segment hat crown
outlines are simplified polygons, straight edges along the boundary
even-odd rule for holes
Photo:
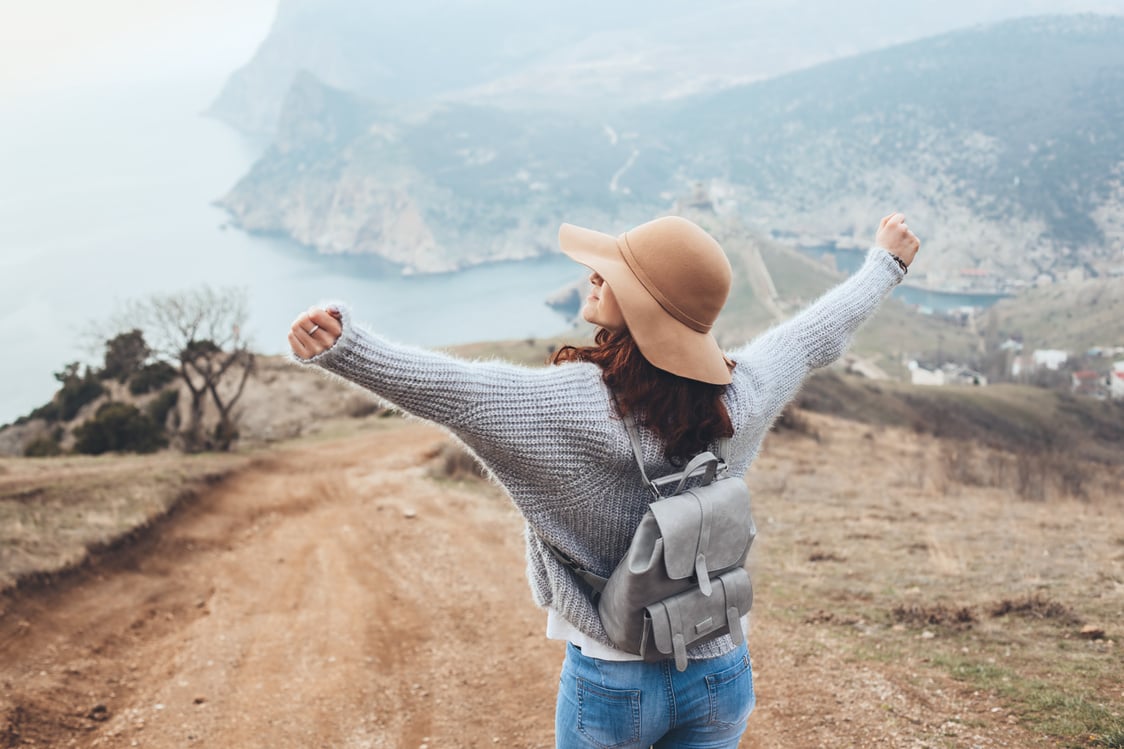
[[[729,261],[718,242],[699,226],[681,216],[667,216],[638,226],[621,235],[619,243],[622,254],[632,271],[648,291],[668,313],[687,326],[699,332],[708,332],[716,320],[728,297],[731,285],[732,273]]]

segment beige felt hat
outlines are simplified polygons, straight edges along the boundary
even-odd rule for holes
[[[605,279],[618,301],[628,329],[644,357],[655,367],[686,378],[714,384],[728,384],[732,380],[726,358],[710,331],[729,295],[732,273],[728,259],[717,241],[699,226],[682,217],[668,216],[638,226],[617,237],[569,224],[562,224],[559,234],[560,248],[571,258],[595,271]]]

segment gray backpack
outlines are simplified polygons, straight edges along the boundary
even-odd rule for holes
[[[653,662],[673,657],[679,671],[687,669],[687,648],[729,633],[736,645],[744,641],[740,620],[752,607],[753,591],[749,575],[743,566],[756,532],[751,513],[749,490],[743,479],[727,475],[728,440],[721,440],[717,449],[722,459],[707,451],[696,456],[680,472],[650,481],[645,472],[637,427],[629,414],[623,417],[643,481],[655,496],[633,536],[629,549],[608,579],[582,568],[551,544],[545,543],[554,555],[593,588],[602,624],[615,647]],[[690,478],[701,476],[699,483],[687,489]],[[672,485],[675,489],[665,495],[664,490]]]

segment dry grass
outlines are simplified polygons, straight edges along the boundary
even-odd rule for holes
[[[83,563],[91,551],[112,546],[167,514],[177,503],[247,462],[247,458],[230,455],[183,456],[172,452],[148,456],[114,456],[0,460],[0,592],[28,581],[44,579]]]
[[[434,478],[456,481],[475,480],[485,478],[486,474],[482,466],[462,445],[452,442],[448,442],[443,444],[427,458],[430,460],[429,475]]]
[[[907,427],[876,426],[809,414],[805,415],[822,438],[811,454],[808,440],[790,432],[772,434],[750,476],[759,528],[756,552],[763,566],[756,570],[757,605],[784,611],[797,641],[814,641],[835,652],[846,652],[856,665],[875,663],[915,684],[942,672],[986,704],[998,704],[1003,717],[1041,734],[1043,746],[1120,746],[1124,738],[1124,649],[1122,645],[1124,613],[1124,498],[1114,489],[1118,468],[1093,462],[1083,463],[1084,492],[1080,500],[1048,485],[1042,502],[1029,502],[997,475],[1005,471],[1017,478],[1017,456],[992,448],[959,449],[956,441],[936,439]]]

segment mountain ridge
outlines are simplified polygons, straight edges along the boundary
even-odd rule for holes
[[[525,258],[555,251],[553,230],[563,219],[613,232],[668,211],[692,192],[720,213],[737,213],[751,228],[798,242],[854,244],[889,210],[905,210],[934,258],[916,280],[940,289],[974,284],[989,291],[1012,291],[1045,278],[1106,275],[1122,264],[1118,248],[1124,241],[1124,143],[1115,126],[1124,120],[1124,18],[1107,16],[1033,18],[938,36],[713,94],[633,110],[630,117],[506,110],[463,102],[383,103],[327,86],[310,74],[300,76],[290,92],[276,143],[222,201],[236,225],[248,230],[283,234],[320,251],[375,253],[411,272],[445,272],[484,262]],[[1081,107],[1058,108],[1067,95]],[[1030,82],[1011,81],[1017,72]]]

